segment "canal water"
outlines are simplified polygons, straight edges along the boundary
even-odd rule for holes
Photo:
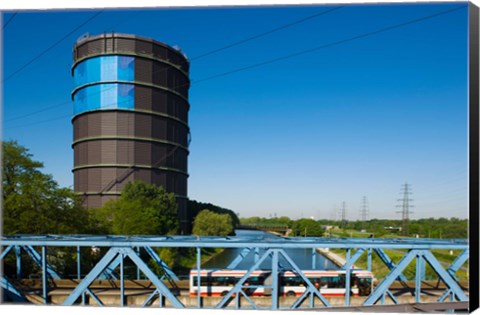
[[[335,270],[339,269],[337,266],[323,256],[315,252],[315,259],[312,259],[312,249],[286,249],[285,251],[300,269],[307,270],[315,269],[328,270]],[[242,251],[242,249],[226,249],[203,264],[202,268],[212,269],[221,268],[226,268]],[[253,230],[236,230],[236,236],[241,237],[270,238],[279,237],[266,232]],[[253,249],[235,269],[248,269],[255,263]],[[259,269],[271,269],[271,259],[268,258],[261,264]],[[282,266],[290,267],[288,262],[280,256],[279,261]],[[261,248],[259,257],[261,257],[264,252]],[[311,265],[313,260],[315,265]]]

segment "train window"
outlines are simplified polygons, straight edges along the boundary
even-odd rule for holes
[[[250,277],[245,281],[247,282],[251,285],[260,285],[264,284],[265,278],[263,277],[257,276],[253,276],[255,277]]]
[[[203,286],[209,286],[210,284],[210,282],[211,278],[209,277],[201,277],[200,280],[200,285]],[[197,282],[198,278],[196,277],[194,277],[193,280],[193,284],[194,286],[198,286],[198,280]]]
[[[227,278],[225,277],[212,277],[211,285],[214,286],[222,286],[227,285]]]
[[[360,286],[371,287],[372,281],[372,279],[370,278],[358,278],[358,285]]]
[[[364,296],[368,295],[371,293],[372,285],[372,279],[370,278],[356,278],[358,285],[359,291],[359,295]]]
[[[345,286],[345,275],[339,275],[341,276],[329,277],[321,277],[320,280],[320,286],[324,288],[325,286],[329,288],[344,288]]]
[[[325,280],[322,286],[322,278],[318,277],[313,278],[310,277],[308,278],[311,283],[317,288],[322,287],[326,287],[327,283],[326,284]]]
[[[300,277],[281,277],[280,280],[280,284],[284,286],[305,286],[305,284],[302,278]]]

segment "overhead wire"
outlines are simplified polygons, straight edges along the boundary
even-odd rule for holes
[[[53,118],[45,119],[46,120],[37,121],[30,123],[27,125],[25,124],[8,127],[4,127],[3,129],[5,130],[21,128],[25,128],[27,126],[29,127],[34,125],[43,124],[49,122],[50,122],[68,117],[71,117],[71,114],[67,114],[69,115],[64,115]]]
[[[189,85],[192,86],[199,83],[230,75],[236,73],[249,70],[280,61],[310,53],[323,49],[343,44],[389,31],[425,21],[433,18],[452,13],[461,9],[467,8],[469,5],[464,5],[457,7],[432,14],[411,20],[386,27],[380,28],[380,29],[364,33],[344,39],[325,44],[286,55],[268,60],[262,62],[239,68],[198,80],[194,80],[186,84],[176,85],[173,90]],[[155,91],[152,93],[159,93],[161,92]]]
[[[58,40],[41,52],[13,72],[11,73],[3,79],[2,83],[4,83],[22,71],[30,65],[42,57],[58,45],[65,40],[75,32],[96,18],[101,14],[103,13],[104,9],[101,9],[101,10],[93,15],[73,29],[66,34]]]
[[[10,17],[4,24],[2,27],[1,31],[4,31],[12,20],[14,19],[18,12],[14,12],[16,13],[13,13]]]
[[[211,55],[224,50],[240,45],[259,38],[266,36],[279,31],[290,27],[299,24],[303,23],[307,21],[343,8],[345,6],[338,6],[325,11],[320,12],[295,21],[290,23],[288,23],[270,30],[239,41],[227,45],[222,47],[191,58],[191,61],[197,60]]]
[[[389,31],[417,23],[443,15],[445,15],[464,8],[468,8],[468,5],[464,5],[455,8],[443,11],[433,14],[401,23],[386,27],[373,31],[365,33],[351,37],[326,44],[307,49],[276,58],[268,60],[258,63],[235,69],[211,76],[203,79],[192,81],[192,84],[207,81],[221,77],[248,70],[263,66],[280,61],[288,59],[317,51],[323,49],[343,44],[360,39],[366,38],[372,36]]]
[[[36,111],[24,114],[7,119],[3,121],[5,123],[25,118],[53,109],[60,107],[64,105],[68,105],[71,104],[71,100],[69,100],[60,103],[37,110]],[[121,22],[116,24],[117,28],[120,24],[121,25],[130,20],[132,16],[130,16],[129,19],[125,19]],[[133,16],[137,16],[140,12],[137,12],[133,14]],[[113,25],[111,28],[113,29]],[[12,127],[15,128],[17,127]]]
[[[276,58],[252,65],[236,69],[203,79],[193,81],[188,84],[192,85],[196,83],[207,81],[216,78],[251,69],[272,63],[306,54],[330,47],[339,45],[353,41],[382,33],[417,23],[436,17],[451,13],[467,7],[468,6],[461,6],[455,8],[408,21],[358,35],[345,39],[336,41],[331,43],[318,46]],[[106,185],[101,191],[101,194],[113,187],[120,179],[122,180],[131,174],[134,170],[133,166],[129,166],[124,172]],[[179,148],[176,146],[154,164],[156,166],[175,152]],[[207,56],[207,53],[198,57]],[[216,52],[221,51],[217,48]],[[176,87],[177,90],[181,85]],[[57,120],[64,117],[56,118]],[[228,45],[229,47],[233,47],[232,45]],[[242,42],[240,41],[236,43]]]
[[[320,12],[314,14],[277,27],[267,31],[238,41],[215,49],[205,53],[192,58],[189,60],[197,60],[211,55],[231,48],[245,43],[268,35],[298,24],[302,23],[320,16],[330,13],[334,11],[342,8],[344,6],[339,6]],[[43,109],[38,110],[32,113],[29,113],[12,118],[4,121],[4,122],[8,122],[20,119],[31,116],[35,114],[50,110],[70,103],[70,101],[66,101],[59,104],[47,107]],[[167,65],[167,67],[153,71],[152,75],[164,72],[173,67],[173,65]],[[178,66],[180,67],[184,65],[190,61],[185,61],[187,62],[183,62]],[[137,11],[134,15],[137,15],[141,12]],[[121,24],[122,24],[127,20],[124,20]],[[99,95],[102,92],[98,92]],[[119,24],[116,25],[118,27]]]

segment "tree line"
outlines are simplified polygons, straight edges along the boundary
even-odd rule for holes
[[[43,163],[35,161],[28,149],[13,141],[6,141],[2,143],[3,155],[2,173],[3,197],[3,235],[22,234],[85,234],[108,235],[179,235],[179,225],[175,195],[158,186],[139,181],[127,183],[118,199],[107,201],[103,207],[96,209],[87,209],[82,206],[81,198],[69,188],[61,188],[51,175],[42,173]],[[187,211],[193,214],[193,234],[201,236],[221,236],[233,235],[235,226],[240,221],[233,211],[212,204],[189,200],[187,204]],[[167,264],[176,271],[187,272],[195,263],[195,248],[157,248],[156,251]],[[76,272],[76,248],[54,248],[49,250],[50,264],[65,277]],[[83,269],[92,266],[101,256],[103,249],[97,254],[86,248],[82,248]],[[4,259],[5,275],[15,275],[15,259],[10,255]],[[25,260],[23,269],[29,273],[39,272],[38,267],[29,260]],[[153,270],[159,267],[148,257],[144,257]],[[215,253],[204,251],[206,257]]]
[[[34,160],[32,154],[24,147],[13,141],[6,141],[2,143],[3,153],[3,176],[2,180],[4,208],[3,217],[3,233],[7,235],[12,234],[105,234],[128,235],[179,235],[179,224],[177,216],[177,207],[174,194],[166,192],[163,187],[139,181],[127,183],[118,199],[108,201],[103,207],[96,209],[87,209],[82,207],[80,197],[75,194],[72,189],[59,187],[58,183],[51,176],[42,172],[43,163]],[[193,232],[197,235],[232,235],[235,227],[240,221],[233,211],[212,204],[189,200],[187,204],[187,211],[193,215]]]
[[[365,221],[351,221],[347,222],[338,220],[330,220],[324,219],[316,220],[308,218],[303,218],[296,220],[291,219],[285,216],[269,218],[254,216],[255,217],[240,218],[240,225],[245,226],[263,228],[284,226],[292,230],[288,236],[307,236],[316,237],[320,236],[329,237],[389,237],[398,236],[430,238],[468,238],[468,219],[450,218],[427,218],[412,220],[409,221],[409,232],[407,236],[399,229],[402,225],[402,220],[378,219],[373,219]]]
[[[43,164],[35,160],[26,148],[13,141],[4,141],[3,145],[3,222],[4,234],[108,234],[131,235],[175,235],[179,233],[179,225],[177,217],[177,208],[174,195],[166,192],[164,188],[142,182],[127,183],[120,197],[116,200],[110,200],[100,209],[86,209],[81,206],[81,200],[70,188],[61,188],[51,176],[42,172]],[[233,235],[236,226],[241,225],[268,227],[269,226],[285,226],[291,230],[291,236],[332,236],[330,227],[339,227],[340,233],[333,236],[352,236],[352,231],[371,233],[375,237],[390,235],[403,236],[402,232],[395,229],[402,226],[402,220],[373,219],[366,221],[355,221],[345,222],[333,220],[317,220],[305,218],[293,220],[285,216],[269,218],[258,217],[240,218],[231,210],[211,204],[189,199],[186,210],[193,215],[193,235]],[[468,220],[455,218],[428,218],[409,221],[409,237],[450,238],[468,238]]]

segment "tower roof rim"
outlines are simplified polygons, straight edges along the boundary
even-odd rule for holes
[[[133,34],[124,33],[110,32],[100,33],[102,34],[93,35],[85,34],[84,36],[78,39],[74,44],[74,49],[85,42],[103,38],[116,38],[135,39],[143,41],[150,42],[157,45],[162,46],[170,50],[175,52],[180,55],[188,61],[187,57],[178,45],[174,45],[178,47],[178,49],[165,43],[151,38],[139,35]]]

